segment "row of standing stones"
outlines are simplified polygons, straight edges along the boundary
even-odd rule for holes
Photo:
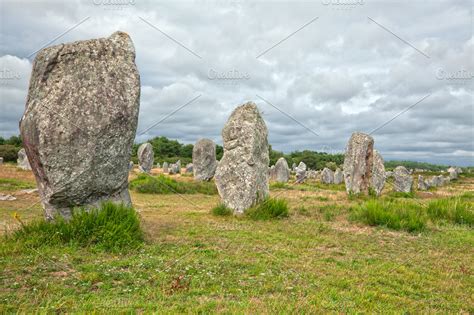
[[[57,214],[70,219],[74,207],[92,208],[104,201],[131,204],[128,188],[128,175],[132,145],[136,134],[139,108],[140,78],[135,62],[135,49],[129,36],[122,32],[115,32],[111,37],[57,45],[43,49],[37,54],[33,66],[25,111],[20,122],[20,129],[25,149],[19,153],[19,165],[25,169],[33,169],[46,218],[52,220]],[[186,166],[188,172],[192,171],[196,180],[207,181],[214,178],[220,196],[224,204],[238,215],[269,196],[269,178],[286,183],[290,178],[290,170],[286,161],[283,157],[269,170],[268,133],[266,125],[256,105],[250,102],[235,108],[222,131],[224,153],[221,160],[217,162],[215,144],[209,139],[200,139],[193,148],[193,163]],[[374,141],[371,136],[357,132],[352,135],[347,146],[343,169],[335,172],[326,168],[319,174],[307,170],[306,166],[302,161],[295,169],[297,183],[303,183],[305,179],[320,176],[323,182],[340,184],[343,180],[348,193],[368,193],[371,187],[378,195],[382,191],[386,178],[382,157],[373,147]],[[148,142],[138,148],[139,170],[148,174],[153,167],[153,148]],[[395,189],[401,191],[411,191],[413,179],[404,167],[397,167],[394,172]],[[182,164],[178,162],[173,164],[163,163],[163,172],[180,173]]]

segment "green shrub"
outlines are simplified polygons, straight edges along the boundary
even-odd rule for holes
[[[284,218],[289,216],[288,209],[288,205],[286,200],[282,199],[268,198],[260,203],[246,210],[246,215],[250,218],[254,220],[266,220]]]
[[[5,145],[0,145],[0,157],[3,157],[4,162],[13,162],[17,160],[18,156],[18,151],[22,148],[13,145],[7,144],[3,144]]]
[[[40,247],[46,245],[60,245],[60,244],[84,247],[92,246],[102,250],[115,252],[120,250],[127,249],[136,248],[142,243],[144,238],[138,215],[133,208],[122,205],[118,205],[111,203],[104,203],[97,209],[93,209],[86,211],[83,209],[74,209],[72,217],[68,222],[60,216],[53,221],[38,220],[24,225],[10,237],[15,241],[22,242],[29,247]]]
[[[130,182],[130,187],[141,193],[160,194],[171,194],[175,193],[184,194],[189,194],[200,193],[210,195],[217,194],[217,189],[213,182],[179,182],[165,175],[153,176],[140,173],[138,177]]]
[[[232,215],[233,212],[232,209],[231,209],[227,207],[223,204],[219,204],[218,206],[214,207],[211,211],[213,215],[218,216],[227,216]]]
[[[427,219],[421,206],[414,203],[395,201],[390,202],[379,200],[369,200],[362,204],[351,209],[352,211],[349,219],[357,221],[373,226],[383,226],[397,230],[405,230],[411,232],[415,232],[423,230],[426,226]]]
[[[462,196],[442,199],[431,201],[428,205],[427,213],[431,220],[434,222],[441,220],[446,220],[444,221],[460,224],[465,224],[470,226],[474,226],[474,204],[466,197],[470,195],[463,194]]]

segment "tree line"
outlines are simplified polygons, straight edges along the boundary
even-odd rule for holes
[[[285,153],[274,150],[270,144],[269,149],[270,165],[274,165],[279,158],[284,157],[290,167],[294,164],[298,164],[302,161],[306,164],[309,169],[319,170],[327,167],[334,170],[338,167],[342,168],[344,160],[344,154],[333,154],[308,150],[296,151],[289,153]],[[160,137],[155,137],[147,141],[152,145],[154,152],[155,164],[164,162],[173,163],[180,159],[183,165],[192,162],[192,158],[193,144],[183,144],[176,140],[169,139],[166,137],[162,136]],[[22,146],[22,141],[20,136],[12,136],[9,138],[0,137],[0,157],[3,157],[5,162],[11,162],[16,161],[18,152]],[[385,161],[385,166],[387,170],[391,170],[400,165],[404,166],[409,169],[423,169],[431,171],[438,171],[445,170],[449,167],[445,165],[438,165],[424,162],[408,161]],[[134,143],[132,153],[132,161],[138,163],[137,153],[138,147],[143,143]],[[216,145],[216,156],[217,160],[221,160],[223,153],[223,147],[220,145]]]

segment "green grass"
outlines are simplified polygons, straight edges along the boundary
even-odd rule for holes
[[[427,211],[428,215],[432,221],[444,221],[457,224],[464,224],[470,226],[474,226],[474,204],[469,201],[470,195],[462,195],[464,196],[441,199],[432,201],[428,205]]]
[[[233,212],[232,209],[226,207],[225,205],[221,203],[217,206],[213,208],[212,207],[211,213],[216,216],[228,216],[232,215]]]
[[[390,191],[387,195],[388,197],[399,198],[411,198],[409,199],[415,198],[415,194],[414,191],[408,192],[409,193],[403,192]]]
[[[285,218],[289,216],[288,208],[288,204],[286,200],[282,199],[272,198],[267,198],[267,199],[245,211],[245,214],[250,218],[254,220],[265,220],[278,219]]]
[[[358,221],[373,226],[384,226],[396,230],[404,230],[410,232],[418,232],[423,230],[426,228],[427,218],[421,206],[415,203],[398,201],[370,200],[362,204],[353,208],[350,218],[355,221]]]
[[[25,189],[29,189],[37,187],[32,183],[16,179],[4,178],[0,178],[0,191],[11,191]]]
[[[208,195],[212,195],[217,194],[217,188],[213,182],[191,182],[177,181],[165,175],[152,176],[140,173],[138,177],[130,182],[130,187],[140,193],[157,194],[193,194],[200,193]]]
[[[310,191],[318,191],[322,190],[339,191],[344,191],[345,189],[344,184],[326,184],[309,180],[307,182],[300,184],[293,184],[277,182],[270,183],[270,189],[285,189],[289,190]]]
[[[12,234],[6,236],[6,240],[20,243],[29,248],[38,248],[44,246],[66,245],[84,247],[93,247],[102,250],[115,252],[126,249],[135,248],[139,246],[143,241],[143,233],[140,227],[140,221],[137,213],[133,208],[122,205],[117,205],[110,203],[104,203],[97,209],[92,209],[88,211],[81,209],[75,209],[72,218],[67,221],[61,217],[57,217],[54,221],[37,220],[26,224],[21,223],[21,228]]]

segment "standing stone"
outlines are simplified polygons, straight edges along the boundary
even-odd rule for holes
[[[156,168],[161,168],[161,166],[159,162],[156,164]]]
[[[418,175],[418,181],[417,186],[418,190],[424,190],[422,191],[428,190],[430,186],[428,181],[425,181],[423,176],[422,175]]]
[[[343,173],[340,168],[337,168],[334,174],[334,184],[340,184],[342,183],[344,179],[343,177]]]
[[[168,167],[169,169],[169,165],[168,162],[164,161],[166,162],[163,162],[163,168],[162,172],[164,173],[168,173],[169,172]]]
[[[133,170],[134,166],[134,162],[132,161],[130,161],[129,164],[129,169],[130,171]]]
[[[354,193],[356,194],[361,193],[368,194],[369,186],[371,185],[371,181],[373,165],[373,149],[374,141],[372,137],[363,133],[355,132],[352,135],[348,143],[345,154],[343,171],[345,184],[347,193]]]
[[[135,137],[139,110],[140,83],[138,71],[135,62],[135,52],[133,44],[129,36],[122,32],[116,32],[109,37],[57,45],[42,49],[37,55],[33,64],[28,96],[24,114],[20,122],[20,131],[38,186],[45,213],[47,219],[52,219],[58,214],[70,219],[72,208],[78,206],[95,207],[104,201],[131,204],[128,188],[128,171],[133,142]]]
[[[193,163],[188,163],[186,166],[185,172],[188,173],[193,173]]]
[[[297,165],[298,164],[294,163],[293,162],[291,170],[294,172],[296,172],[296,169]]]
[[[442,175],[438,175],[440,176],[434,176],[430,179],[429,184],[432,187],[438,187],[442,185]]]
[[[385,176],[386,174],[386,178],[389,178],[393,176],[393,171],[386,171]]]
[[[274,173],[275,165],[273,165],[269,167],[268,170],[268,174],[269,180],[274,180],[275,175]]]
[[[322,184],[323,183],[328,184],[333,184],[334,182],[334,174],[332,170],[326,167],[322,170],[321,177]]]
[[[174,163],[169,166],[169,174],[171,175],[180,173],[179,172],[179,166],[175,163]]]
[[[371,187],[377,196],[379,196],[383,189],[385,184],[386,179],[386,175],[383,158],[377,150],[373,150],[373,164],[371,178]]]
[[[253,102],[249,102],[236,108],[232,113],[223,129],[222,134],[224,146],[224,153],[222,158],[218,164],[215,175],[215,179],[217,188],[225,206],[233,209],[235,214],[240,214],[253,205],[263,200],[267,197],[269,192],[268,181],[268,167],[269,163],[268,136],[267,128],[263,119],[256,106]]]
[[[448,168],[449,177],[451,180],[456,179],[457,179],[458,175],[457,169],[453,167],[449,167],[451,168]]]
[[[393,174],[394,178],[394,187],[395,191],[408,193],[412,190],[413,179],[408,170],[403,166],[397,166],[394,170]]]
[[[216,145],[212,140],[208,139],[201,139],[196,142],[193,148],[192,157],[193,161],[193,165],[194,179],[198,181],[207,181],[211,180],[214,176],[217,167],[216,152]]]
[[[284,183],[288,182],[290,176],[290,172],[287,161],[284,157],[280,157],[277,161],[274,167],[273,172],[273,176],[276,181]]]
[[[181,161],[179,160],[174,164],[175,166],[175,172],[178,174],[182,173],[181,172]]]
[[[3,157],[0,157],[0,165],[4,164],[3,163]]]
[[[152,145],[149,143],[143,143],[138,149],[137,154],[139,162],[139,167],[142,172],[149,173],[153,167],[154,159],[154,154]]]
[[[28,159],[26,152],[24,148],[23,148],[19,150],[17,154],[18,155],[17,164],[18,167],[23,170],[32,170],[31,166]]]
[[[314,170],[308,170],[306,173],[306,178],[309,179],[316,179],[318,175],[318,171]]]
[[[296,183],[304,183],[306,178],[306,171],[307,167],[305,163],[302,160],[296,168]]]

